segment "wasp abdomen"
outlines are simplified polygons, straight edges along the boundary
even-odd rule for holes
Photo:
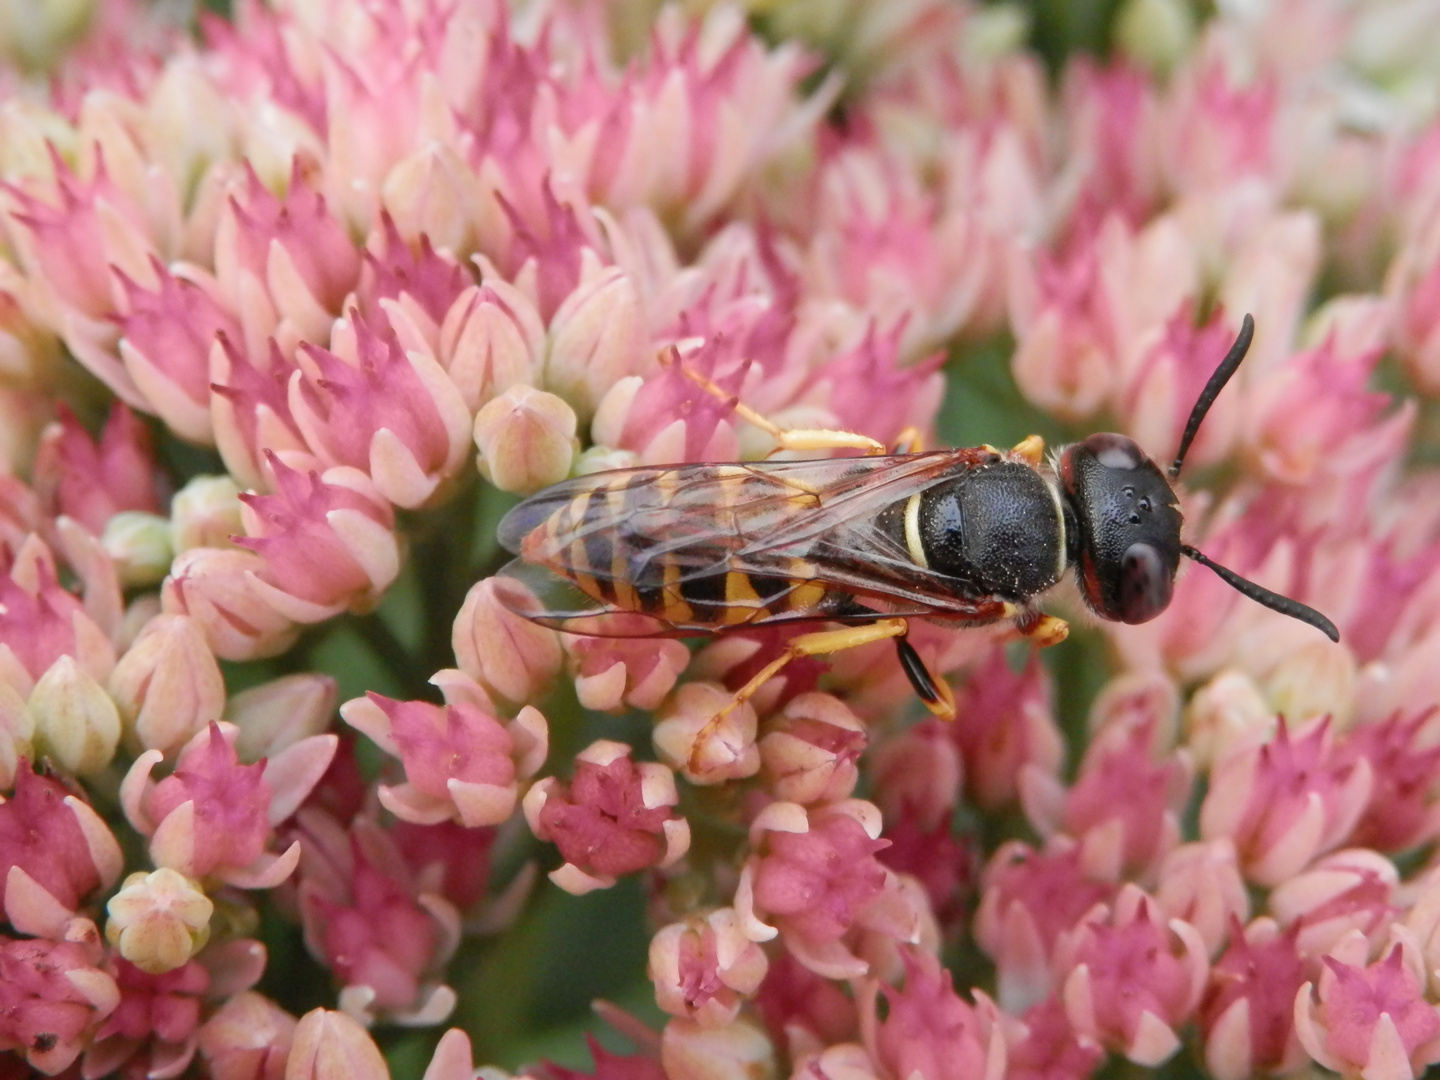
[[[1053,586],[1067,567],[1066,529],[1062,502],[1049,482],[1034,467],[1018,462],[1000,460],[962,473],[915,496],[907,535],[916,561],[934,571],[972,583],[977,592],[1023,601]]]

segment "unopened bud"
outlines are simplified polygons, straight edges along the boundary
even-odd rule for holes
[[[231,537],[243,534],[244,530],[241,516],[240,489],[229,476],[196,476],[172,498],[170,523],[172,550],[177,553],[200,547],[225,548],[231,546]]]
[[[209,922],[215,906],[197,884],[173,869],[163,868],[148,873],[136,872],[126,878],[120,891],[109,901],[106,937],[125,959],[147,973],[158,974],[180,967],[204,946],[209,936]]]
[[[578,447],[576,413],[561,398],[525,385],[511,388],[479,409],[474,422],[474,439],[479,452],[477,464],[482,474],[500,490],[520,494],[528,494],[566,478]]]
[[[551,320],[550,351],[544,366],[544,386],[565,398],[581,416],[590,417],[603,394],[619,378],[629,373],[638,358],[644,356],[646,340],[643,307],[636,284],[629,274],[617,267],[608,267],[584,281],[563,302]]]
[[[110,693],[119,708],[128,743],[139,749],[156,749],[169,756],[209,722],[219,718],[225,702],[224,682],[218,664],[197,625],[187,616],[161,615],[151,620],[116,666],[109,680]]]
[[[285,1080],[389,1080],[389,1070],[377,1046],[361,1024],[344,1013],[316,1008],[303,1016],[297,1025],[285,1073]]]
[[[121,731],[121,719],[115,704],[103,687],[82,669],[72,656],[58,658],[36,683],[27,703],[35,724],[35,749],[42,756],[48,757],[63,771],[80,776],[94,775],[104,769],[114,757]]]
[[[112,516],[105,525],[101,541],[104,551],[113,560],[120,583],[128,588],[154,585],[163,579],[169,569],[173,556],[170,539],[170,521],[157,515],[139,511],[123,511]]]
[[[481,684],[488,691],[512,703],[519,704],[538,699],[548,692],[560,668],[563,656],[556,631],[535,624],[513,612],[500,601],[496,593],[496,578],[487,578],[472,587],[454,622],[452,641],[458,667]]]
[[[334,678],[314,673],[299,673],[282,677],[248,689],[233,696],[225,708],[224,717],[240,730],[234,748],[242,761],[253,761],[276,754],[306,737],[321,734],[329,729],[336,706],[336,684]]]

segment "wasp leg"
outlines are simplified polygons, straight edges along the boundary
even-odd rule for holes
[[[895,638],[897,653],[901,666],[919,697],[929,711],[945,721],[955,720],[956,712],[953,695],[948,684],[943,680],[936,680],[928,670],[923,661],[906,636],[902,635]]]
[[[1068,623],[1060,618],[1029,609],[1017,616],[1014,624],[1021,634],[1038,647],[1047,647],[1058,644],[1067,638],[1069,631]]]
[[[923,441],[920,431],[912,426],[907,426],[900,433],[889,452],[896,455],[903,455],[919,452],[923,445]]]
[[[899,618],[883,618],[875,622],[833,630],[813,632],[799,635],[789,641],[781,654],[765,666],[733,694],[731,700],[709,719],[696,735],[688,766],[692,776],[700,772],[697,756],[701,748],[730,713],[753,695],[791,661],[805,657],[824,655],[890,638],[902,639],[909,627],[905,619]]]
[[[1043,461],[1045,449],[1044,441],[1042,437],[1033,434],[1028,436],[1013,447],[1010,452],[1032,466],[1039,466]]]
[[[872,438],[858,433],[829,429],[806,429],[786,430],[741,401],[706,377],[686,367],[681,362],[681,371],[689,379],[706,392],[732,407],[737,416],[770,435],[776,442],[776,451],[811,451],[841,449],[861,450],[867,455],[884,455],[887,451],[886,445]],[[678,358],[662,356],[661,363],[680,363]]]

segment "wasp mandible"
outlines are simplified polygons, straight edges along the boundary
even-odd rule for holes
[[[1103,619],[1135,624],[1151,620],[1167,607],[1182,554],[1208,567],[1245,596],[1340,639],[1335,625],[1318,611],[1246,580],[1181,541],[1182,518],[1172,483],[1210,406],[1244,359],[1253,335],[1253,319],[1247,314],[1235,342],[1201,392],[1185,425],[1175,459],[1165,472],[1124,434],[1097,433],[1064,448],[1048,463],[1038,435],[1006,452],[987,446],[893,454],[866,437],[840,432],[781,432],[745,409],[742,414],[770,429],[783,449],[864,448],[868,456],[627,468],[570,479],[539,492],[509,511],[499,527],[499,542],[520,556],[502,569],[501,599],[521,615],[559,630],[608,636],[698,636],[786,623],[833,623],[841,628],[803,633],[734,695],[729,711],[792,660],[891,638],[913,688],[932,713],[951,719],[955,708],[947,685],[931,675],[906,637],[911,617],[974,625],[1009,621],[1038,645],[1055,644],[1069,632],[1066,622],[1041,612],[1035,602],[1073,567],[1085,603]]]

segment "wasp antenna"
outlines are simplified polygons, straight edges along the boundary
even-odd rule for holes
[[[1193,407],[1184,429],[1177,454],[1169,469],[1169,476],[1173,479],[1178,476],[1189,447],[1210,407],[1244,359],[1253,338],[1254,324],[1252,316],[1247,313],[1243,318],[1241,328],[1230,350],[1207,382]]]
[[[1209,568],[1228,584],[1245,596],[1272,610],[1296,619],[1320,630],[1334,642],[1339,642],[1339,631],[1327,617],[1309,606],[1269,590],[1214,562],[1197,549],[1187,544],[1181,544],[1181,552],[1193,560]]]

